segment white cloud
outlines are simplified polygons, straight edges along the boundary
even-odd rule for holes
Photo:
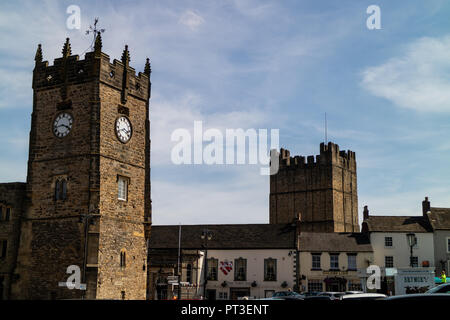
[[[450,60],[448,56],[450,49],[450,36],[446,36],[439,38],[431,38],[427,37],[416,40],[404,47],[401,55],[390,59],[386,62],[378,66],[370,67],[364,70],[362,74],[362,85],[370,92],[375,95],[389,100],[395,105],[399,107],[412,109],[424,112],[450,112]]]
[[[177,143],[171,141],[171,135],[174,130],[182,128],[187,130],[193,134],[194,121],[203,121],[203,132],[209,128],[214,128],[220,130],[225,137],[225,129],[236,129],[241,128],[245,130],[250,128],[259,129],[264,127],[268,120],[268,117],[263,110],[249,110],[214,112],[204,112],[202,107],[205,103],[204,99],[200,96],[191,92],[186,92],[183,96],[170,99],[157,95],[152,97],[150,114],[151,122],[152,156],[152,164],[169,164],[171,149]]]
[[[154,179],[152,180],[153,218],[153,224],[174,224],[178,223],[187,224],[254,223],[267,223],[269,219],[268,205],[269,199],[268,195],[269,177],[259,175],[259,169],[252,170],[251,166],[229,166],[230,179],[221,179],[220,183],[211,183],[199,181],[168,182]]]
[[[192,30],[195,30],[201,25],[205,22],[204,18],[197,13],[191,10],[186,10],[181,16],[178,22],[188,27]]]

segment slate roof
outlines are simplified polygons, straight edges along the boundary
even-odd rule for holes
[[[427,217],[421,216],[369,216],[369,218],[363,221],[367,224],[369,232],[415,232],[419,233],[432,232],[432,229]]]
[[[441,208],[431,207],[430,210],[431,213],[428,214],[430,222],[434,230],[450,230],[450,208]]]
[[[327,233],[305,232],[301,232],[299,238],[299,251],[336,252],[372,252],[373,250],[372,246],[371,246],[369,237],[365,234],[359,233]]]
[[[295,248],[295,227],[288,224],[224,224],[220,225],[181,225],[181,249],[201,249],[204,241],[200,238],[202,231],[206,229],[214,234],[212,239],[208,241],[208,249],[270,249]],[[178,248],[178,243],[179,225],[153,225],[151,229],[150,244],[150,248],[155,249],[161,249]]]

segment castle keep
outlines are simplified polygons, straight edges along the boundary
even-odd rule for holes
[[[33,75],[33,107],[31,122],[27,184],[0,184],[0,206],[9,209],[9,219],[0,223],[0,239],[7,256],[0,263],[0,279],[2,283],[2,297],[12,299],[65,299],[69,298],[112,299],[145,299],[147,272],[147,240],[149,236],[151,219],[150,176],[150,135],[149,102],[151,88],[150,77],[151,70],[148,59],[143,73],[137,74],[129,64],[130,55],[126,45],[121,60],[110,61],[109,56],[101,51],[101,34],[97,34],[93,52],[86,53],[84,61],[72,54],[69,38],[64,45],[61,57],[54,60],[53,66],[44,60],[40,44],[36,53]],[[61,285],[71,275],[65,272],[70,265],[79,266],[81,273],[81,283],[86,285],[86,290],[69,289]]]
[[[357,178],[355,153],[351,151],[340,151],[337,144],[329,142],[328,144],[320,143],[320,155],[307,157],[299,156],[291,157],[289,150],[281,149],[279,155],[279,170],[277,174],[270,176],[270,224],[291,223],[300,213],[302,221],[302,230],[313,232],[359,232],[358,215]]]

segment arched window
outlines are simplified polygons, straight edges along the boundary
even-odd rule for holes
[[[64,178],[61,182],[61,199],[64,200],[67,198],[67,182]]]
[[[190,264],[187,264],[186,271],[186,282],[191,283],[192,281],[192,264],[188,263]]]
[[[58,180],[56,180],[55,185],[55,200],[60,200],[60,192],[61,188],[60,181]]]
[[[55,199],[58,200],[66,200],[67,196],[67,183],[66,179],[57,179],[55,183]]]
[[[9,207],[6,208],[5,217],[5,221],[9,221],[11,218],[11,208]]]
[[[126,268],[126,253],[125,249],[122,249],[120,253],[120,266],[122,269]]]

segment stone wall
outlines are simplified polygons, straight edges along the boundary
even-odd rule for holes
[[[34,97],[30,141],[26,195],[29,200],[24,209],[16,273],[18,277],[11,290],[11,297],[17,299],[59,299],[64,298],[145,299],[146,293],[147,256],[146,238],[149,234],[151,218],[150,181],[150,139],[149,124],[150,68],[147,61],[146,72],[136,76],[133,68],[129,67],[129,54],[126,48],[122,62],[115,60],[110,64],[109,56],[101,52],[101,42],[96,41],[95,51],[86,54],[85,61],[71,55],[67,39],[62,58],[55,59],[52,67],[42,60],[42,52],[38,50],[33,78]],[[83,282],[87,284],[87,291],[68,289],[57,284],[67,281],[66,269],[70,265],[80,266]],[[117,138],[115,132],[115,119],[124,114],[131,120],[133,131],[132,139],[124,145]],[[53,133],[53,121],[60,112],[66,112],[73,116],[72,129],[66,137],[58,138]],[[129,178],[128,200],[123,202],[117,199],[118,186],[117,179],[118,174]],[[65,179],[67,183],[67,198],[58,201],[55,196],[55,184],[58,179]],[[120,265],[121,252],[126,252],[126,268]]]
[[[320,155],[304,157],[299,156],[291,157],[289,151],[284,149],[280,149],[280,168],[278,173],[270,177],[270,223],[291,223],[300,212],[302,216],[302,230],[306,231],[327,232],[359,232],[358,217],[356,162],[354,151],[339,151],[339,146],[330,142],[326,145],[322,143],[320,147]]]
[[[25,199],[25,194],[26,184],[18,182],[19,183],[0,183],[0,208],[1,212],[0,219],[0,240],[7,241],[6,252],[6,256],[0,259],[0,299],[9,299],[11,283],[15,281],[14,270],[17,260],[17,253],[19,245],[20,229],[21,216],[22,216]],[[7,222],[6,218],[6,210],[9,209],[9,218]]]

